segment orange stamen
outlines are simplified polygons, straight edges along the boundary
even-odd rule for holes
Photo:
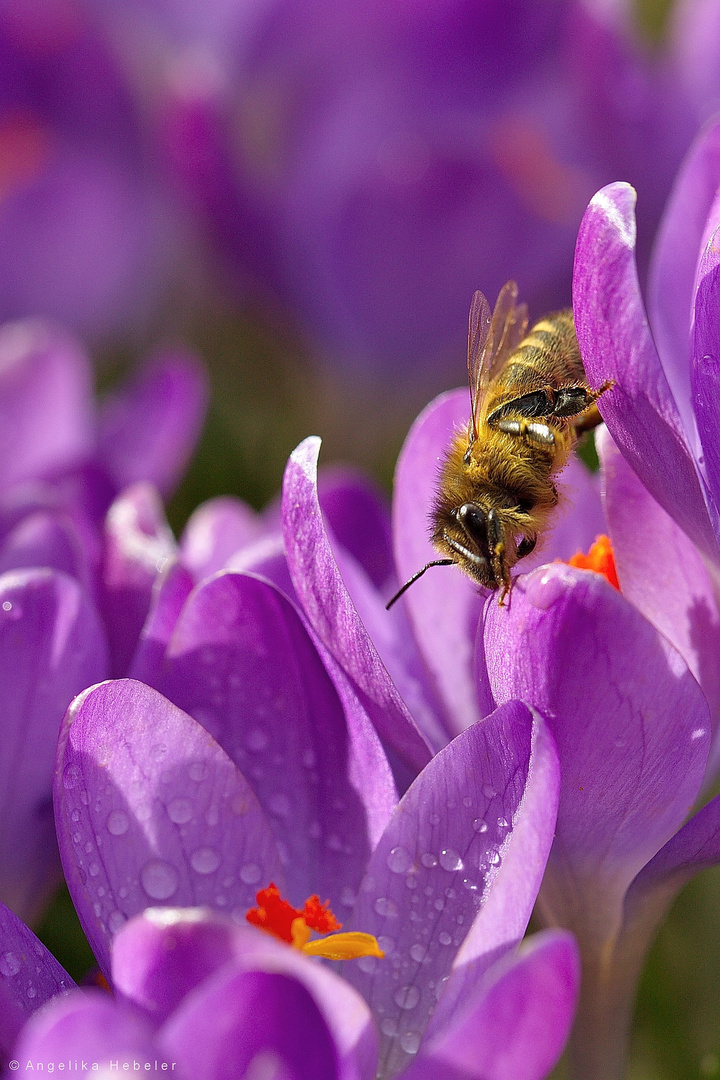
[[[605,535],[599,535],[592,545],[587,555],[579,552],[568,561],[569,565],[582,569],[591,570],[604,576],[611,585],[620,591],[611,540]]]
[[[374,936],[359,932],[340,934],[330,932],[341,929],[342,924],[337,920],[329,905],[329,901],[322,903],[316,894],[306,900],[302,910],[297,909],[282,898],[275,884],[271,882],[267,888],[259,891],[256,895],[257,906],[247,911],[246,918],[249,923],[302,951],[309,955],[326,957],[332,959],[350,959],[366,956],[384,956]],[[329,935],[325,938],[310,940],[312,930]]]

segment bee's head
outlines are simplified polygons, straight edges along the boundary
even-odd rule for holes
[[[443,529],[442,536],[443,546],[453,553],[455,561],[459,563],[468,574],[485,587],[492,589],[499,587],[493,568],[492,550],[498,542],[502,542],[502,530],[495,511],[486,509],[476,502],[466,502],[450,511],[449,518]]]

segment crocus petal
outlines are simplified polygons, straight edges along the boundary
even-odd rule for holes
[[[186,353],[172,352],[158,355],[145,366],[130,385],[117,392],[105,404],[101,412],[98,454],[119,489],[140,481],[147,481],[155,486],[166,496],[172,492],[198,440],[207,408],[208,388],[203,369],[195,357]]]
[[[61,571],[83,583],[87,589],[91,585],[89,561],[76,528],[69,516],[56,512],[36,511],[23,519],[4,540],[0,549],[0,573],[15,569],[35,567],[48,567]]]
[[[709,233],[698,267],[698,284],[695,296],[691,378],[693,399],[699,434],[704,457],[703,468],[716,507],[720,506],[720,451],[718,436],[720,417],[718,401],[720,394],[720,331],[718,327],[720,312],[720,197],[716,197],[706,223]],[[716,183],[720,176],[720,145],[717,150]],[[716,140],[720,144],[720,126]]]
[[[340,1080],[338,1054],[331,1033],[313,997],[299,981],[283,973],[233,970],[222,970],[185,1001],[164,1026],[158,1037],[168,1056],[177,1060],[187,1075],[199,1080],[216,1080],[221,1076],[233,1077],[248,1076],[259,1070],[272,1069],[271,1075],[303,1080]]]
[[[416,1061],[402,1076],[402,1080],[544,1080],[557,1062],[570,1032],[576,1004],[580,977],[579,954],[572,935],[560,931],[547,931],[526,941],[517,955],[492,968],[482,988],[458,1010],[458,1018],[440,1034],[423,1045]]]
[[[109,509],[106,521],[102,579],[103,612],[108,630],[112,675],[121,676],[127,673],[144,624],[150,609],[154,584],[168,560],[176,556],[176,544],[166,521],[160,497],[152,487],[143,483],[134,485],[121,494]]]
[[[50,324],[37,320],[4,325],[0,331],[0,460],[2,464],[0,487],[5,487],[80,463],[89,454],[94,434],[91,367],[88,357],[72,339]]]
[[[657,348],[686,432],[695,436],[695,418],[693,412],[690,377],[691,363],[691,325],[698,256],[703,246],[703,236],[709,211],[715,197],[720,173],[720,125],[716,122],[707,127],[697,138],[680,170],[661,222],[654,247],[648,285],[648,307]]]
[[[509,608],[488,605],[484,632],[486,675],[496,701],[522,697],[548,717],[557,742],[563,774],[555,844],[549,860],[542,895],[555,920],[599,942],[617,930],[620,902],[632,878],[681,824],[699,791],[709,747],[709,714],[702,693],[679,654],[647,620],[599,575],[555,563],[526,577],[515,588]]]
[[[542,722],[534,723],[529,709],[515,701],[462,733],[430,761],[402,799],[370,861],[353,916],[353,927],[375,934],[386,956],[382,959],[368,958],[344,966],[344,976],[362,992],[381,1025],[381,1076],[392,1075],[417,1052],[425,1026],[437,1003],[437,988],[455,963],[489,961],[518,943],[528,922],[552,839],[559,781],[557,760],[551,738],[534,739]],[[512,856],[514,831],[520,818],[532,763],[541,797],[527,800],[532,808],[528,826],[536,834],[526,882]],[[480,922],[486,903],[494,907],[484,935]],[[492,895],[496,882],[504,894],[505,904],[493,905]],[[502,885],[503,861],[511,859],[510,881]],[[533,844],[527,837],[524,851],[531,854]]]
[[[584,364],[591,385],[600,386],[604,380],[613,379],[616,385],[602,396],[598,405],[617,445],[651,494],[701,549],[717,559],[718,551],[693,458],[672,393],[650,334],[639,289],[634,257],[635,235],[634,205],[635,193],[628,184],[613,184],[603,189],[591,201],[580,228],[576,251],[573,290],[575,323]]]
[[[626,900],[626,911],[629,919],[640,916],[647,918],[648,912],[642,908],[660,908],[660,916],[665,912],[681,887],[701,870],[717,865],[720,860],[720,796],[716,796],[691,818],[658,852],[639,874],[630,887]]]
[[[381,495],[365,476],[350,469],[337,466],[321,470],[318,477],[318,495],[321,508],[333,535],[342,546],[361,566],[376,589],[384,594],[390,581],[396,588],[389,509]]]
[[[7,573],[0,578],[0,671],[3,690],[0,702],[0,728],[3,732],[0,759],[0,899],[26,920],[38,914],[60,876],[51,803],[53,759],[62,717],[73,696],[90,683],[105,676],[107,662],[103,631],[94,609],[75,580],[45,568]]]
[[[156,1022],[161,1022],[173,1012],[186,994],[210,975],[231,961],[245,970],[275,971],[291,975],[304,984],[320,1007],[331,1030],[343,1064],[343,1076],[350,1078],[374,1077],[377,1058],[377,1043],[371,1016],[364,1001],[350,985],[327,967],[307,958],[300,952],[262,932],[206,910],[178,909],[148,909],[123,927],[113,943],[113,981],[116,988],[152,1015]]]
[[[187,522],[180,541],[180,553],[182,561],[199,581],[224,568],[232,555],[257,539],[262,530],[262,519],[252,508],[240,500],[229,496],[209,500],[196,509]]]
[[[439,692],[446,705],[452,732],[457,733],[479,718],[473,672],[473,641],[482,606],[481,590],[455,567],[432,568],[398,601],[407,611],[427,665],[437,683]],[[423,411],[410,430],[397,464],[394,489],[393,520],[395,555],[400,577],[406,581],[427,563],[439,557],[429,540],[431,512],[437,490],[439,466],[456,430],[467,425],[470,405],[468,390],[458,390],[441,395]]]
[[[4,905],[0,903],[0,1057],[7,1059],[25,1019],[52,997],[70,989],[76,984],[52,955],[25,924]]]
[[[49,1071],[47,1064],[79,1059],[102,1068],[107,1076],[116,1069],[123,1071],[132,1070],[136,1061],[143,1070],[145,1063],[164,1063],[169,1073],[171,1062],[154,1041],[152,1028],[146,1017],[134,1009],[114,1001],[107,993],[91,990],[76,990],[39,1011],[27,1024],[13,1053],[21,1071]]]
[[[606,512],[613,542],[615,561],[622,592],[678,649],[701,686],[708,702],[714,732],[720,722],[720,670],[716,661],[720,651],[720,622],[711,577],[699,553],[685,534],[648,493],[606,432],[599,440],[598,446],[603,468]],[[708,759],[707,774],[710,779],[717,769],[720,748],[715,740]]]
[[[323,521],[317,494],[317,461],[320,439],[308,438],[293,452],[286,468],[283,491],[283,526],[288,565],[294,586],[308,620],[321,641],[356,684],[381,737],[414,769],[420,769],[430,758],[429,748],[388,674],[351,601],[334,557]]]
[[[292,604],[271,584],[248,575],[225,572],[199,586],[185,606],[167,652],[160,690],[203,725],[251,781],[285,859],[289,899],[297,905],[315,891],[340,907],[352,902],[371,849],[367,825],[371,804],[395,805],[388,769],[384,777],[364,778],[360,769],[341,703],[315,648]]]
[[[154,902],[170,900],[180,906],[208,905],[244,914],[253,904],[257,887],[273,879],[279,885],[284,878],[272,836],[254,794],[226,754],[195,721],[146,685],[125,679],[85,690],[73,703],[63,723],[56,766],[54,800],[59,842],[66,878],[85,932],[105,973],[109,971],[109,942],[125,920]]]
[[[272,531],[237,552],[227,560],[226,569],[247,572],[264,578],[271,582],[289,598],[299,606],[288,568],[283,537],[281,533]]]
[[[193,588],[193,580],[190,573],[179,560],[173,559],[166,564],[153,585],[151,606],[141,633],[129,673],[130,678],[156,686],[161,676],[165,653],[183,607]]]

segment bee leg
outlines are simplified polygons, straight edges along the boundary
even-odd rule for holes
[[[516,419],[504,418],[499,421],[497,425],[498,429],[505,433],[522,437],[538,445],[554,447],[556,441],[554,432],[547,424],[525,418]]]
[[[504,606],[505,596],[509,593],[511,586],[511,577],[505,560],[506,550],[502,526],[496,510],[490,509],[487,515],[487,529],[488,545],[490,549],[492,568],[495,581],[500,589],[499,606]]]

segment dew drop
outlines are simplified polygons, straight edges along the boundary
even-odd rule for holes
[[[262,875],[262,871],[259,865],[255,863],[243,864],[239,872],[240,879],[246,884],[252,885],[260,881]]]
[[[401,1047],[407,1054],[412,1055],[416,1054],[419,1048],[421,1040],[420,1033],[408,1031],[403,1033],[400,1037],[399,1042]]]
[[[491,866],[495,867],[499,866],[501,862],[501,857],[497,850],[488,855],[488,861]]]
[[[394,1037],[397,1033],[397,1021],[393,1018],[387,1017],[383,1019],[380,1025],[381,1030],[383,1034],[389,1037]]]
[[[109,833],[114,836],[121,836],[127,832],[130,824],[128,815],[123,810],[112,810],[108,816],[106,826]]]
[[[75,823],[80,820],[81,812],[77,808],[72,811],[71,817],[71,821]]]
[[[499,817],[497,820],[498,827],[502,829],[509,828],[509,823],[505,817]]]
[[[179,883],[179,876],[176,868],[164,860],[152,860],[143,867],[140,877],[142,885],[145,891],[152,899],[159,900],[169,899],[176,891]]]
[[[343,906],[349,908],[354,907],[356,900],[356,894],[354,890],[348,886],[345,886],[342,891],[340,897],[340,901]]]
[[[378,915],[388,918],[393,918],[397,917],[398,911],[397,906],[392,899],[384,897],[378,897],[374,904],[374,909]]]
[[[400,846],[396,846],[389,853],[386,860],[387,865],[391,872],[396,874],[407,873],[413,862],[412,857],[408,851]]]
[[[444,870],[452,872],[462,870],[464,866],[463,861],[459,853],[451,849],[444,849],[440,851],[439,861],[441,866]]]
[[[112,934],[116,934],[126,922],[126,917],[120,910],[116,910],[111,912],[108,918],[107,923],[108,929]]]
[[[417,987],[413,985],[406,985],[397,989],[393,995],[395,1002],[401,1009],[409,1011],[416,1006],[420,998],[420,993]]]
[[[467,808],[469,808],[473,805],[473,801],[471,797],[464,797],[463,800],[463,806]]]
[[[69,790],[74,788],[81,776],[81,771],[79,765],[75,763],[71,763],[66,766],[63,772],[63,784],[65,788]]]
[[[12,952],[8,951],[0,956],[0,974],[7,977],[13,977],[20,971],[21,965],[17,956]]]
[[[37,996],[37,989],[32,985],[28,985],[26,992],[27,996],[32,999]]]
[[[427,954],[427,950],[423,945],[416,943],[411,946],[409,952],[411,959],[420,964],[425,958]]]
[[[251,752],[259,753],[267,749],[269,742],[269,736],[262,728],[254,728],[248,734],[246,740],[246,745]]]
[[[181,825],[186,823],[192,819],[193,813],[193,805],[189,799],[182,797],[175,797],[167,805],[167,813],[171,821],[176,824]]]
[[[452,943],[452,939],[450,934],[442,930],[438,936],[438,940],[443,946],[447,946]]]
[[[91,877],[98,877],[100,870],[100,865],[94,861],[89,865],[88,872]]]
[[[6,600],[2,604],[2,610],[5,612],[9,612],[12,610],[12,606],[13,606],[11,602]]]
[[[438,862],[437,858],[434,854],[430,853],[423,853],[420,860],[423,866],[427,868],[431,868],[437,866]]]
[[[195,850],[190,857],[191,866],[197,873],[205,875],[213,873],[217,869],[220,864],[221,860],[219,853],[214,849],[209,847],[203,847]]]
[[[188,768],[188,772],[190,779],[196,782],[202,781],[205,777],[207,773],[207,767],[205,762],[201,761],[191,762]]]
[[[276,792],[269,797],[268,802],[268,808],[270,812],[279,817],[286,818],[290,816],[292,808],[288,795],[283,792]]]
[[[87,841],[84,845],[84,851],[87,855],[88,854],[92,853],[93,849],[93,845],[91,841]]]
[[[370,975],[375,972],[377,965],[377,960],[375,957],[368,956],[362,957],[357,961],[357,967],[366,974]]]

